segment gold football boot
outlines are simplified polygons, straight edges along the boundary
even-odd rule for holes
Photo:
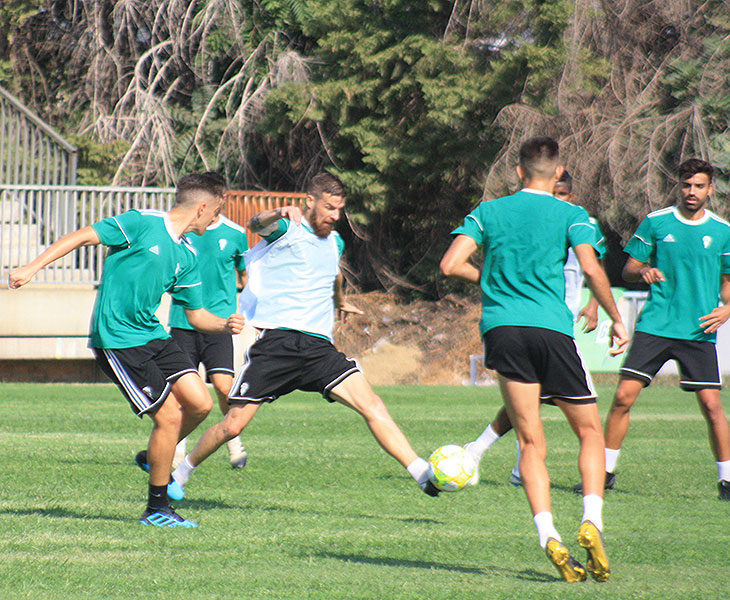
[[[588,556],[588,560],[586,565],[588,570],[596,581],[605,582],[610,576],[610,568],[601,533],[591,521],[584,521],[579,528],[578,537],[578,541],[581,546],[587,550]]]
[[[585,581],[587,576],[585,568],[571,556],[565,545],[553,538],[549,538],[545,550],[548,557],[556,567],[558,571],[565,581],[572,582]]]

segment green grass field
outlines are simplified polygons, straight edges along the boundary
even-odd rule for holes
[[[194,475],[177,510],[200,525],[199,529],[155,529],[137,524],[146,499],[146,476],[133,465],[134,453],[145,446],[151,423],[136,419],[116,389],[109,385],[41,385],[1,384],[0,399],[0,598],[63,599],[67,598],[406,599],[556,599],[591,598],[702,599],[727,597],[730,532],[730,504],[717,500],[716,471],[707,441],[705,425],[693,396],[671,387],[652,386],[639,398],[618,470],[617,489],[607,494],[604,516],[613,576],[608,583],[564,584],[540,549],[523,490],[506,483],[514,458],[514,434],[496,444],[482,462],[479,486],[435,499],[425,496],[402,468],[378,447],[359,416],[338,405],[331,406],[315,394],[294,394],[262,409],[244,435],[250,463],[241,472],[229,469],[224,451],[210,458]],[[378,390],[417,451],[424,456],[442,443],[472,440],[495,413],[500,403],[497,388],[397,387]],[[582,512],[581,499],[570,491],[577,478],[576,441],[557,408],[544,407],[556,524],[568,546],[582,559],[575,537]],[[600,386],[602,413],[608,408],[613,386]]]

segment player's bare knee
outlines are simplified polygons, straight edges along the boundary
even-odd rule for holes
[[[246,423],[240,411],[236,410],[229,410],[225,417],[218,427],[220,427],[222,436],[228,440],[238,436],[244,428]]]
[[[619,386],[616,391],[611,409],[612,411],[625,412],[629,411],[633,405],[636,399],[633,393],[626,390]]]
[[[373,392],[372,392],[361,399],[358,403],[360,413],[368,420],[392,420],[384,403],[380,397]]]
[[[178,410],[160,410],[153,417],[156,427],[166,431],[179,431],[182,425],[182,413]]]

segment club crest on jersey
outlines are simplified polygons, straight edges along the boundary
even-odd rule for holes
[[[711,245],[712,241],[712,237],[710,236],[703,236],[702,240],[704,248],[707,249]]]
[[[160,253],[158,244],[149,248],[149,251],[159,256]]]
[[[220,239],[218,242],[220,250],[223,251],[227,245],[227,240],[225,239]]]

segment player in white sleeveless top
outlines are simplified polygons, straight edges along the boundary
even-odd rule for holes
[[[298,207],[292,206],[263,211],[251,219],[248,229],[263,236],[263,241],[246,254],[246,270],[250,279],[240,298],[240,305],[250,323],[262,332],[248,351],[244,365],[236,377],[229,395],[230,408],[223,421],[207,430],[193,450],[172,474],[179,485],[185,485],[194,469],[228,440],[241,433],[264,402],[271,402],[295,389],[319,392],[328,401],[342,403],[362,415],[378,443],[403,466],[428,495],[438,495],[438,490],[427,480],[428,463],[416,454],[405,436],[391,417],[381,398],[374,393],[356,361],[337,351],[332,342],[335,308],[343,313],[362,313],[343,299],[339,261],[344,245],[334,228],[345,207],[345,190],[338,178],[322,172],[313,178],[309,187],[304,214]]]

